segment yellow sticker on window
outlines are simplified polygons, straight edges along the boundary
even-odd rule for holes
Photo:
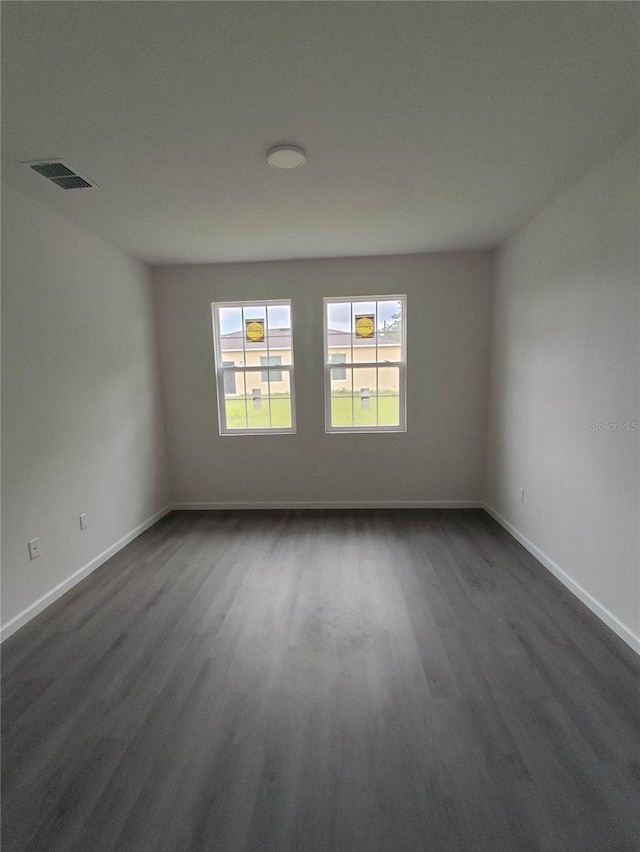
[[[374,315],[355,315],[355,334],[356,338],[370,338],[374,336],[375,323],[375,319]]]
[[[245,319],[245,328],[246,340],[249,342],[260,342],[264,341],[264,321],[261,319]]]

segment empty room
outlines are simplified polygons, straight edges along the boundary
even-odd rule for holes
[[[2,851],[7,852],[640,852],[640,6],[634,2],[170,2],[26,2],[2,1]]]

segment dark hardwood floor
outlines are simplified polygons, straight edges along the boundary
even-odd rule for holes
[[[637,852],[640,848],[640,660],[481,510],[206,512],[172,513],[3,644],[2,736],[3,852],[235,852],[334,852],[455,852]]]

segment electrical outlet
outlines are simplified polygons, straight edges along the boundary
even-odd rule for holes
[[[523,503],[525,500],[525,490],[522,486],[520,489],[520,501]]]
[[[29,555],[31,560],[33,560],[40,556],[41,551],[40,542],[40,538],[34,538],[28,542]]]
[[[85,531],[88,526],[88,517],[87,513],[83,513],[79,515],[80,529]]]

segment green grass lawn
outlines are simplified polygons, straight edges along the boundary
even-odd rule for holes
[[[359,395],[353,397],[349,394],[340,393],[332,396],[332,426],[399,425],[399,397],[390,395],[371,396],[368,409],[363,405]],[[252,399],[237,398],[226,400],[227,427],[231,429],[262,428],[275,427],[286,428],[291,427],[291,414],[290,397],[274,396],[271,400],[271,423],[269,416],[269,398],[263,397],[261,410],[254,410]]]
[[[349,394],[336,394],[331,397],[332,426],[355,426],[378,425],[391,426],[399,424],[399,397],[390,395],[371,395],[368,410],[363,404],[358,393],[353,397]]]
[[[233,429],[258,428],[267,428],[271,427],[290,428],[292,424],[291,419],[291,406],[289,397],[275,396],[271,399],[271,421],[270,423],[269,401],[268,397],[263,397],[261,410],[254,410],[252,399],[239,398],[226,400],[226,415],[228,428]]]

